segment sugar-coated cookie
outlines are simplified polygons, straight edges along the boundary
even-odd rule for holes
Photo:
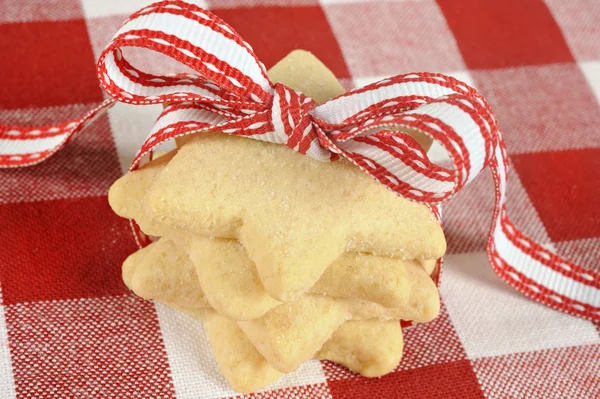
[[[359,320],[370,318],[378,318],[386,320],[409,320],[421,323],[428,322],[434,319],[439,314],[440,308],[440,300],[437,288],[424,269],[414,263],[407,263],[405,266],[406,278],[410,283],[411,286],[408,301],[397,307],[392,308],[386,307],[374,302],[357,299],[345,299],[349,307],[349,318]]]
[[[244,249],[236,240],[222,239],[211,239],[170,228],[159,222],[151,222],[153,232],[164,232],[180,246],[186,248],[200,275],[200,282],[212,305],[220,312],[233,319],[242,320],[258,317],[279,303],[267,294],[260,280],[269,276],[257,276],[257,270]],[[397,307],[404,306],[411,281],[405,278],[405,263],[418,262],[431,274],[436,264],[437,260],[402,260],[357,253],[347,252],[334,261],[315,284],[307,292],[316,293],[326,293],[334,296],[355,298],[375,302],[387,307]],[[163,163],[150,166],[126,175],[127,182],[114,185],[111,191],[114,198],[118,198],[119,209],[125,216],[139,220],[145,219],[142,207],[131,202],[137,200],[136,196],[128,196],[128,191],[134,188],[140,191],[145,191],[151,181],[146,174],[151,173],[155,174],[164,167]]]
[[[207,335],[221,372],[233,389],[242,393],[250,393],[265,387],[280,377],[282,373],[271,366],[265,359],[254,347],[244,333],[235,322],[219,315],[214,315],[205,323]]]
[[[145,247],[138,250],[127,257],[124,262],[122,266],[122,278],[124,283],[129,289],[133,291],[132,286],[132,282],[133,276],[138,266],[148,253],[150,252],[151,248],[149,247]]]
[[[403,348],[403,337],[399,322],[395,321],[382,322],[375,320],[365,320],[363,321],[350,321],[342,323],[316,354],[315,358],[331,361],[342,365],[366,377],[379,377],[392,371],[401,360]],[[233,389],[242,393],[253,392],[263,388],[275,381],[283,374],[268,363],[236,323],[217,314],[207,317],[203,315],[198,317],[206,323],[206,331],[217,362],[221,372]]]
[[[294,302],[283,303],[260,318],[249,321],[241,321],[237,322],[255,348],[262,354],[273,367],[282,372],[290,372],[294,370],[303,362],[312,358],[338,327],[346,320],[346,310],[335,301],[328,297],[307,295]]]
[[[191,236],[190,240],[189,253],[190,259],[195,266],[200,285],[205,293],[212,307],[221,314],[235,320],[251,320],[261,316],[281,303],[269,296],[262,286],[253,263],[245,254],[243,248],[237,241],[226,239],[212,239],[200,236]]]
[[[439,311],[439,297],[424,306],[432,309],[422,310],[417,306],[404,309],[396,309],[384,308],[380,305],[370,302],[349,299],[349,300],[316,295],[306,295],[297,301],[284,303],[270,311],[260,318],[248,321],[238,321],[238,324],[258,351],[263,355],[272,366],[283,372],[289,372],[297,368],[299,364],[308,359],[312,358],[322,345],[328,340],[343,321],[348,320],[371,320],[378,323],[393,322],[399,324],[399,314],[414,312],[416,317],[421,317],[423,321],[430,321]]]
[[[367,377],[378,377],[391,372],[399,363],[402,357],[403,349],[403,336],[399,321],[381,321],[374,319],[360,321],[350,321],[343,323],[317,353],[316,358],[329,360],[343,365],[351,370]]]
[[[129,288],[140,297],[147,299],[155,299],[163,302],[174,303],[180,306],[194,308],[205,308],[210,306],[200,286],[194,265],[190,261],[186,254],[178,250],[171,240],[161,239],[129,256],[124,263],[123,268],[124,281]]]
[[[334,297],[359,299],[380,304],[384,308],[396,308],[393,315],[408,320],[424,320],[436,315],[436,311],[439,307],[437,288],[427,273],[417,262],[353,253],[346,253],[336,260],[307,293],[327,295]],[[210,303],[219,313],[237,320],[250,320],[260,316],[281,303],[271,298],[264,289],[257,275],[256,267],[247,256],[243,247],[234,240],[224,239],[210,239],[199,236],[191,236],[190,257],[197,270],[201,285]],[[410,298],[419,295],[419,301]],[[406,309],[404,316],[400,309]]]
[[[349,252],[344,254],[331,264],[309,292],[319,294],[324,294],[336,297],[360,299],[378,303],[383,306],[392,308],[402,306],[408,302],[412,285],[416,282],[408,278],[407,268],[421,267],[412,260],[403,260]],[[416,278],[423,278],[432,281],[425,273],[421,275],[415,275]]]
[[[161,156],[144,165],[133,173],[127,173],[110,186],[108,197],[109,203],[114,212],[119,216],[131,219],[135,219],[144,233],[153,236],[160,236],[164,234],[165,225],[152,220],[144,214],[142,201],[147,190],[155,179],[157,174],[166,166],[176,153],[176,149],[168,153]]]
[[[192,254],[192,259],[197,275],[193,273],[185,251],[166,238],[138,251],[123,264],[123,275],[132,275],[130,264],[136,259],[136,280],[129,276],[127,285],[142,297],[172,303],[185,307],[205,307],[209,304],[220,314],[234,320],[250,320],[260,317],[281,304],[267,295],[260,283],[254,266],[244,254],[242,247],[233,240],[211,239],[190,235],[188,249]],[[416,262],[407,261],[356,254],[345,254],[336,261],[310,291],[310,293],[335,297],[348,313],[348,318],[357,320],[377,317],[384,320],[411,320],[419,322],[429,321],[438,315],[440,303],[437,288],[425,270]],[[175,297],[172,292],[174,285],[179,294]]]
[[[148,215],[154,220],[161,220],[171,227],[186,230],[201,235],[238,239],[256,265],[263,284],[271,296],[280,300],[293,300],[308,290],[321,276],[328,266],[345,252],[356,251],[403,259],[437,259],[445,252],[445,240],[438,222],[427,207],[399,197],[348,162],[321,163],[277,145],[220,134],[208,134],[182,147],[151,185],[144,200]]]

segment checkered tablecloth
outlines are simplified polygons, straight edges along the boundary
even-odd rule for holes
[[[519,228],[554,251],[593,270],[600,270],[600,2],[596,0],[419,0],[392,1],[298,0],[211,0],[199,3],[228,21],[252,46],[268,68],[296,47],[310,50],[333,70],[347,88],[401,73],[417,71],[444,72],[475,86],[491,102],[503,130],[510,156],[509,212]],[[127,221],[115,216],[107,204],[107,189],[126,169],[160,111],[160,106],[137,107],[118,104],[53,158],[35,167],[0,171],[0,398],[220,398],[234,395],[218,372],[201,325],[193,319],[131,295],[120,280],[120,264],[136,247]],[[444,225],[449,245],[441,291],[443,302],[441,314],[434,322],[407,330],[404,359],[396,372],[379,379],[360,378],[331,363],[311,361],[254,397],[367,398],[600,398],[600,325],[562,314],[525,298],[494,276],[484,251],[493,202],[491,178],[485,173],[444,207]],[[18,125],[41,125],[77,117],[104,99],[95,74],[95,59],[126,17],[150,0],[0,0],[0,123]]]

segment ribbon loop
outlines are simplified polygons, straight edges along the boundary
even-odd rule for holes
[[[267,104],[271,98],[272,89],[263,64],[259,61],[249,45],[227,24],[214,15],[194,5],[181,2],[163,1],[151,5],[133,14],[119,30],[99,58],[98,69],[100,80],[105,90],[113,97],[122,102],[140,104],[193,101],[215,103],[228,107],[228,103],[241,103],[240,108],[260,109],[260,104]],[[177,74],[158,76],[144,73],[125,60],[122,50],[128,47],[144,48],[163,54],[194,70],[199,74]]]
[[[417,74],[413,73],[383,80],[340,96],[316,108],[314,112],[320,124],[344,156],[392,190],[405,197],[419,202],[436,203],[449,199],[489,164],[497,144],[498,126],[488,105],[475,90],[453,78],[437,74]],[[446,151],[455,169],[437,166],[430,161],[417,142],[405,133],[386,131],[391,126],[419,132],[437,141]]]

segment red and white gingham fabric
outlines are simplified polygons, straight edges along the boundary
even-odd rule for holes
[[[223,1],[200,4],[228,21],[253,47],[267,68],[295,47],[309,49],[322,59],[347,86],[364,84],[403,72],[427,70],[446,73],[475,86],[489,101],[502,125],[512,167],[508,208],[517,226],[550,249],[597,272],[600,249],[599,160],[600,33],[594,22],[600,17],[600,7],[593,1],[477,1],[424,0],[392,2],[305,1],[290,3]],[[106,203],[106,188],[126,169],[161,109],[118,105],[52,159],[29,169],[0,171],[0,218],[3,222],[0,279],[3,306],[0,310],[0,393],[10,397],[226,397],[232,395],[217,372],[199,324],[186,317],[132,297],[120,282],[119,264],[135,245],[125,223],[112,214]],[[356,398],[377,396],[388,397],[596,397],[600,395],[600,339],[597,324],[558,313],[524,298],[502,283],[489,268],[484,250],[493,196],[487,178],[481,176],[446,206],[445,228],[450,245],[442,293],[445,311],[435,322],[406,331],[406,356],[397,372],[376,381],[357,377],[330,363],[311,362],[259,396]],[[0,49],[6,56],[0,67],[4,79],[0,94],[0,121],[5,124],[41,125],[73,118],[103,102],[94,71],[94,60],[125,18],[148,2],[62,1],[54,4],[0,0],[4,12],[0,19]]]

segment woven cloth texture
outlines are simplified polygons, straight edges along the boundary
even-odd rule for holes
[[[524,232],[548,248],[590,269],[600,271],[600,3],[596,0],[407,0],[396,1],[302,0],[211,0],[195,2],[228,21],[252,46],[267,68],[297,47],[311,51],[330,68],[348,89],[397,74],[418,71],[446,73],[475,86],[489,101],[500,122],[510,157],[509,213]],[[128,222],[114,215],[107,203],[107,189],[127,168],[160,111],[160,106],[137,107],[118,104],[59,153],[38,166],[0,172],[0,398],[227,398],[235,395],[220,376],[201,324],[186,316],[128,293],[120,278],[120,264],[136,247]],[[493,205],[493,188],[487,171],[444,206],[444,227],[449,245],[441,288],[442,312],[434,322],[405,331],[405,357],[396,371],[380,379],[365,379],[329,362],[310,361],[263,392],[248,396],[259,398],[559,398],[600,398],[600,326],[553,310],[525,298],[494,275],[485,254],[485,242]],[[0,0],[0,122],[9,125],[41,125],[78,117],[105,99],[95,73],[95,59],[128,15],[152,1],[146,0]]]

